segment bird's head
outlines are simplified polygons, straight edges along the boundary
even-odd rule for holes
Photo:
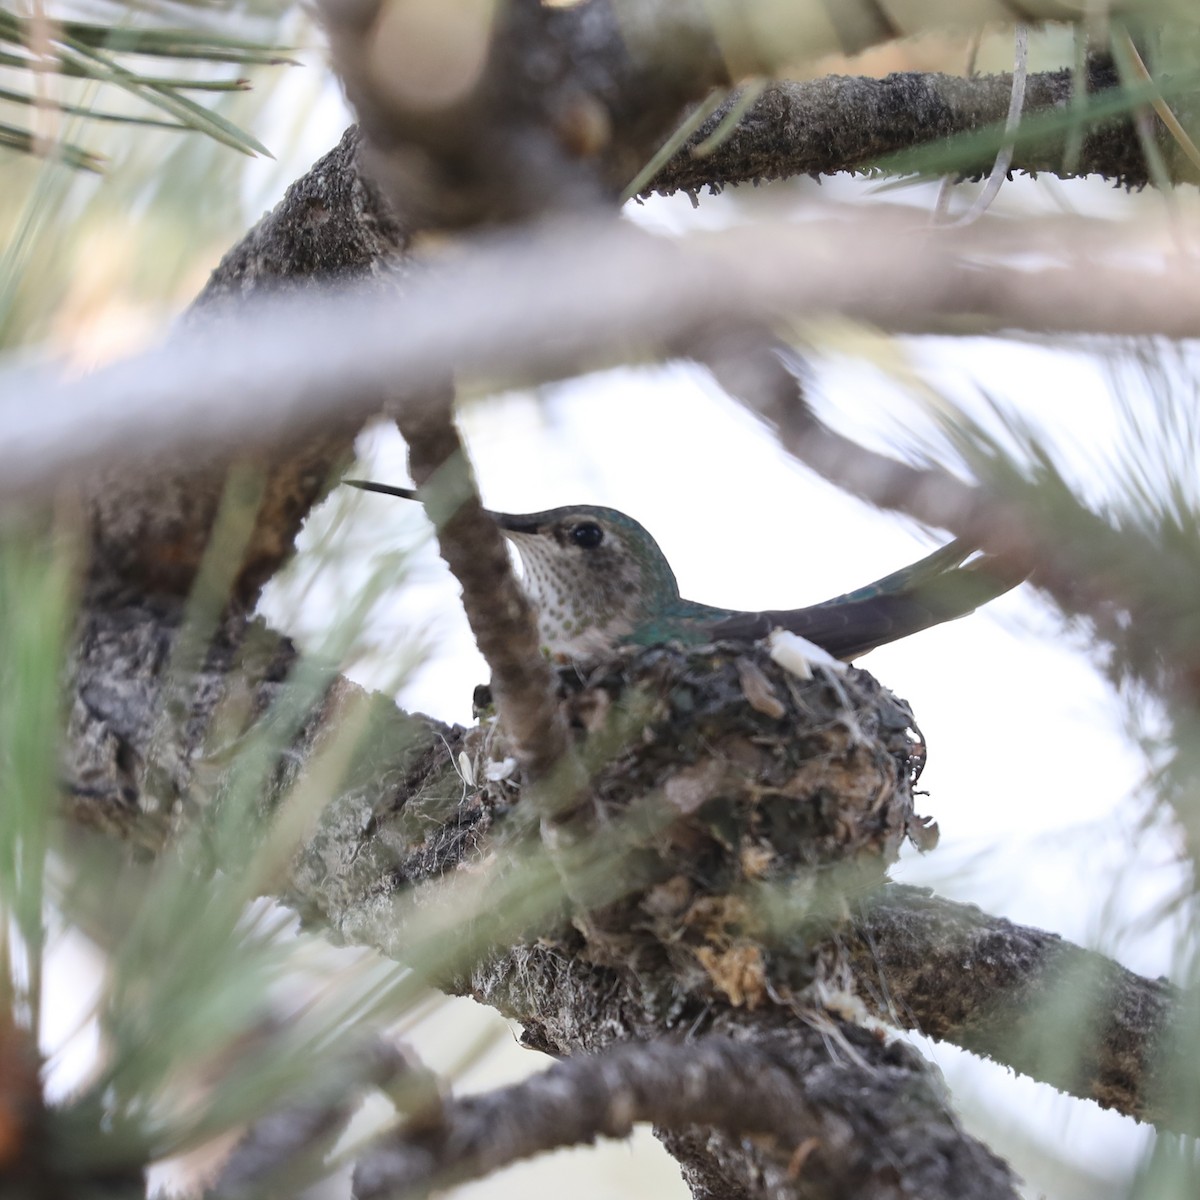
[[[553,657],[577,662],[600,658],[640,626],[679,598],[678,585],[668,562],[651,535],[636,520],[613,508],[576,505],[527,514],[489,513],[517,549],[522,563],[525,590],[536,609],[543,645]],[[412,490],[355,481],[346,482],[365,489],[415,499]]]
[[[631,517],[611,508],[579,505],[520,515],[497,513],[491,514],[519,552],[524,572],[524,587],[536,607],[542,640],[552,655],[578,661],[601,656],[680,595],[669,563],[650,534]]]

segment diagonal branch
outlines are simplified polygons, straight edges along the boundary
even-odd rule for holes
[[[974,906],[947,901],[919,888],[892,884],[864,905],[859,919],[843,943],[854,961],[861,996],[881,1020],[953,1043],[1069,1093],[1188,1136],[1200,1134],[1190,1062],[1170,1049],[1199,1015],[1195,996],[1186,998],[1167,981],[1142,978],[1100,954],[1075,946],[1057,935],[990,916]]]
[[[465,450],[453,420],[449,396],[400,403],[396,420],[409,448],[410,471],[419,488],[429,484],[442,471],[445,490],[456,493],[447,513],[436,513],[439,550],[462,587],[463,606],[480,651],[493,672],[492,688],[503,723],[514,739],[516,755],[534,779],[542,778],[568,751],[567,731],[557,697],[557,680],[541,648],[535,617],[529,600],[515,577],[503,535],[483,508]],[[453,487],[443,476],[447,470],[454,472]]]
[[[274,210],[225,255],[184,320],[194,336],[209,339],[210,353],[218,356],[240,322],[243,306],[258,296],[314,296],[331,285],[370,276],[380,264],[402,254],[409,234],[358,172],[359,139],[353,130],[289,190]],[[199,569],[226,485],[226,468],[237,437],[222,446],[199,447],[185,437],[154,447],[135,443],[126,459],[97,464],[113,468],[98,475],[66,468],[58,478],[84,484],[88,496],[93,582],[101,591],[127,588],[186,596]],[[333,470],[352,456],[354,439],[369,405],[343,414],[332,405],[320,427],[298,423],[282,428],[273,444],[242,447],[242,457],[261,479],[262,493],[233,587],[234,598],[251,605],[261,587],[292,553],[294,539],[310,507],[324,494]],[[145,376],[147,409],[157,394],[157,422],[168,424],[179,416],[172,409],[173,373],[167,361],[158,375]],[[226,375],[210,397],[214,422],[247,400],[244,377]],[[75,411],[79,425],[62,427],[59,435],[67,441],[86,441],[98,413]],[[13,435],[10,420],[2,418],[5,437]]]
[[[717,1130],[733,1143],[752,1135],[759,1178],[751,1195],[876,1199],[894,1195],[893,1163],[906,1161],[906,1185],[928,1199],[969,1195],[978,1200],[1016,1196],[1015,1181],[1006,1167],[976,1143],[957,1135],[956,1152],[936,1171],[932,1146],[945,1149],[953,1121],[927,1085],[910,1078],[911,1094],[900,1102],[897,1065],[878,1052],[859,1071],[860,1104],[852,1114],[822,1104],[821,1035],[808,1029],[805,1036],[779,1035],[753,1043],[716,1036],[690,1041],[619,1045],[599,1054],[565,1061],[521,1084],[445,1104],[435,1126],[397,1133],[358,1162],[353,1193],[360,1200],[439,1189],[483,1176],[519,1160],[558,1147],[591,1143],[598,1137],[626,1137],[635,1123],[652,1122],[661,1132],[682,1133],[697,1125]],[[902,1108],[923,1109],[925,1150],[914,1156],[916,1127],[887,1120]],[[872,1113],[875,1144],[854,1146],[860,1132],[854,1126]]]

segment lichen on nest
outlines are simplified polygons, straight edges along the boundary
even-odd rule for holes
[[[821,946],[847,911],[846,898],[880,884],[907,836],[924,850],[936,840],[936,829],[913,812],[913,786],[923,764],[924,747],[909,708],[863,670],[817,667],[804,678],[775,663],[765,647],[719,645],[688,651],[671,647],[626,650],[590,673],[562,672],[562,700],[590,781],[575,816],[600,839],[623,827],[621,876],[602,903],[574,917],[590,958],[629,965],[666,954],[687,988],[714,989],[734,1003],[755,1003],[775,988],[793,991],[813,983]],[[513,760],[501,725],[493,721],[467,742],[488,803],[507,810],[519,793],[519,772],[496,766]],[[788,979],[773,978],[771,958],[785,946]]]

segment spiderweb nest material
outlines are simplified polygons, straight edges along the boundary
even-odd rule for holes
[[[752,1005],[821,984],[842,986],[842,971],[828,951],[855,898],[881,883],[907,837],[924,850],[936,842],[936,828],[913,811],[913,787],[924,761],[924,747],[909,707],[863,670],[816,667],[804,678],[774,661],[764,647],[717,646],[689,651],[668,647],[625,651],[592,673],[563,672],[563,704],[590,782],[571,819],[598,846],[620,844],[618,864],[596,892],[597,902],[572,917],[584,944],[572,948],[597,962],[643,969],[668,964],[684,989],[717,992],[730,1003]],[[502,810],[513,805],[520,779],[501,724],[492,721],[466,742],[488,803]]]

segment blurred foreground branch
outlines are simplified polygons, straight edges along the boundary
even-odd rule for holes
[[[284,296],[243,307],[238,322],[182,329],[159,348],[74,382],[62,382],[49,370],[7,370],[0,378],[0,501],[47,498],[67,479],[87,478],[101,466],[144,467],[187,446],[189,461],[209,459],[299,436],[334,416],[352,422],[378,410],[381,396],[400,379],[415,393],[438,387],[449,372],[528,382],[558,377],[679,342],[722,321],[738,324],[835,313],[899,332],[985,332],[993,329],[1200,337],[1200,282],[1189,263],[1166,255],[1166,230],[1143,229],[1130,236],[1102,223],[1050,221],[1015,232],[1001,228],[930,231],[897,214],[799,225],[764,225],[678,239],[658,238],[610,221],[563,226],[519,239],[485,242],[437,270],[407,280],[403,295],[381,294],[377,285],[344,289],[338,296]],[[1041,252],[1052,265],[1029,268],[1027,255]]]
[[[567,752],[567,736],[556,694],[555,680],[547,658],[542,654],[534,612],[515,575],[504,539],[494,521],[483,509],[467,456],[451,414],[452,394],[400,402],[396,420],[409,448],[410,472],[418,486],[440,483],[443,495],[435,511],[440,552],[462,587],[463,603],[476,643],[493,674],[491,686],[502,720],[515,739],[516,756],[535,779],[546,774]]]

